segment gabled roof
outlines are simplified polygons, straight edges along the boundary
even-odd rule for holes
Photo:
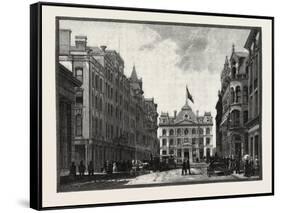
[[[184,106],[183,106],[181,110],[177,115],[174,121],[174,123],[179,123],[184,121],[188,121],[193,123],[197,123],[196,115],[194,113],[191,108],[188,104],[188,102],[186,102]]]

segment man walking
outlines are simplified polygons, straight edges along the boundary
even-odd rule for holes
[[[182,166],[182,175],[186,175],[187,173],[186,161],[184,159]]]
[[[83,160],[81,160],[79,166],[78,170],[79,168],[79,174],[80,176],[84,176],[85,170],[85,166],[83,162]]]
[[[88,163],[88,174],[89,176],[93,176],[94,174],[94,166],[93,161],[90,161],[89,165]]]
[[[191,175],[190,164],[189,158],[188,157],[186,164],[186,168],[188,169],[189,173],[189,175]],[[187,174],[187,171],[186,172]]]

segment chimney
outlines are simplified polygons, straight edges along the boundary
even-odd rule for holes
[[[104,53],[106,49],[107,47],[107,46],[103,45],[99,47],[101,48]]]
[[[68,55],[70,50],[71,42],[71,30],[67,29],[60,29],[59,32],[59,54],[62,55]]]
[[[197,110],[196,113],[197,119],[199,116],[199,110]]]
[[[175,110],[174,110],[174,115],[175,119],[177,115],[177,111]]]
[[[75,36],[75,41],[76,49],[80,51],[86,51],[87,41],[87,36],[79,35],[77,36]]]

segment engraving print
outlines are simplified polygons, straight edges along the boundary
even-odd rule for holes
[[[261,32],[260,28],[249,27],[146,22],[72,18],[57,18],[56,98],[57,138],[57,191],[61,192],[175,185],[262,180],[261,132]]]

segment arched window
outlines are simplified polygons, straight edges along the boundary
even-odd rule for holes
[[[206,128],[206,134],[209,135],[210,133],[210,128]]]
[[[196,134],[196,129],[194,127],[192,130],[192,134]]]
[[[248,88],[249,87],[245,86],[243,88],[243,103],[246,104],[248,103]]]
[[[177,130],[177,135],[181,135],[181,129],[179,127]]]
[[[188,131],[187,127],[184,131],[184,134],[187,135],[188,135]]]
[[[235,78],[236,76],[236,67],[232,67],[232,78]]]
[[[203,135],[201,134],[203,134],[203,129],[201,128],[199,128],[199,134]]]
[[[240,86],[236,86],[236,102],[239,103],[241,102],[241,91]]]
[[[174,135],[174,130],[172,128],[169,132],[169,135],[172,135],[170,136]]]
[[[77,114],[76,117],[75,122],[76,120],[76,136],[82,136],[82,118],[81,114]]]
[[[162,131],[162,135],[165,136],[166,136],[166,130],[164,128]]]
[[[239,126],[240,122],[240,111],[238,110],[233,110],[231,113],[231,122],[232,126],[236,127]]]
[[[235,88],[231,87],[231,103],[234,103],[235,101],[235,94],[234,89]]]

